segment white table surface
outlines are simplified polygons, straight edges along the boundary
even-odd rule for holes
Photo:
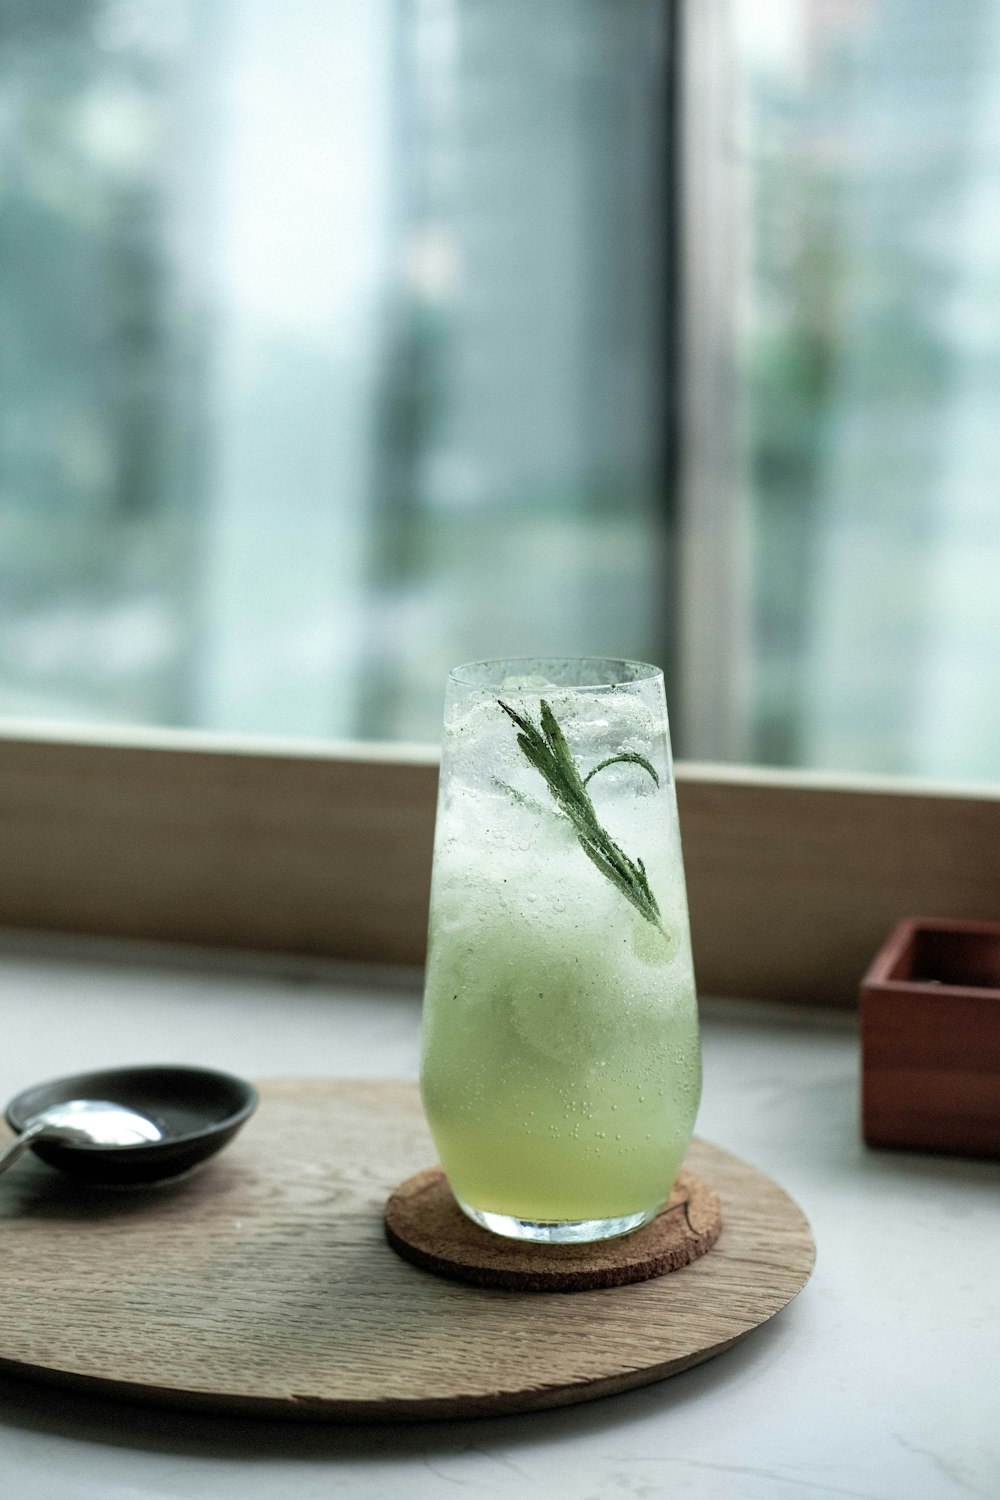
[[[678,1494],[698,1500],[786,1500],[840,1495],[875,1500],[944,1500],[1000,1496],[1000,1164],[865,1150],[858,1137],[858,1046],[852,1017],[718,1001],[703,1005],[705,1090],[697,1132],[759,1165],[795,1196],[811,1219],[819,1249],[814,1278],[786,1310],[731,1351],[680,1376],[625,1394],[549,1413],[449,1423],[341,1427],[197,1417],[78,1396],[20,1381],[0,1380],[0,1493],[23,1500],[137,1500],[143,1498],[432,1500],[466,1492],[482,1500],[637,1500]],[[36,1081],[91,1067],[166,1060],[222,1067],[251,1077],[317,1075],[414,1078],[418,1058],[419,982],[415,974],[11,936],[0,937],[3,1045],[0,1051],[0,1101]]]

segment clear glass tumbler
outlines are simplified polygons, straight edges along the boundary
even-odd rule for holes
[[[433,868],[421,1075],[424,1108],[449,1184],[465,1214],[498,1234],[532,1241],[579,1242],[614,1237],[649,1221],[668,1197],[691,1137],[702,1087],[697,1008],[662,672],[639,662],[592,659],[475,662],[455,669],[448,679]]]

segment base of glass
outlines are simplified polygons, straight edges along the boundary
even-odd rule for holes
[[[661,1205],[657,1204],[647,1210],[632,1214],[613,1218],[571,1221],[534,1221],[477,1209],[457,1198],[458,1205],[466,1216],[488,1231],[507,1238],[535,1243],[578,1244],[608,1240],[627,1234],[650,1222],[657,1214]]]

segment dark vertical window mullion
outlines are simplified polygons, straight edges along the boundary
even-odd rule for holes
[[[657,605],[661,638],[660,657],[672,712],[671,732],[675,753],[684,754],[685,725],[678,721],[681,662],[680,637],[680,577],[682,441],[683,324],[681,313],[682,279],[681,261],[683,200],[682,145],[684,86],[682,59],[683,0],[662,0],[663,48],[662,117],[659,196],[662,214],[662,287],[659,301],[659,388],[656,398],[661,417],[659,458],[662,529],[661,552],[661,585]]]

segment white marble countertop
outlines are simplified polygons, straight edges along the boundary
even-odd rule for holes
[[[482,1500],[636,1500],[682,1493],[693,1500],[786,1500],[839,1495],[875,1500],[944,1500],[1000,1496],[1000,1164],[865,1150],[858,1137],[858,1046],[852,1017],[710,1001],[702,1009],[706,1087],[697,1132],[759,1165],[796,1197],[812,1221],[818,1245],[818,1267],[804,1291],[784,1312],[724,1355],[673,1379],[581,1406],[518,1417],[391,1427],[337,1427],[198,1417],[92,1399],[22,1382],[0,1379],[0,1468],[2,1492],[22,1500],[199,1500],[345,1496],[355,1500],[431,1500],[465,1491]],[[8,936],[0,938],[0,986],[5,1024],[0,1060],[0,1101],[36,1081],[91,1067],[157,1061],[200,1063],[254,1076],[416,1077],[420,994],[415,974]]]

